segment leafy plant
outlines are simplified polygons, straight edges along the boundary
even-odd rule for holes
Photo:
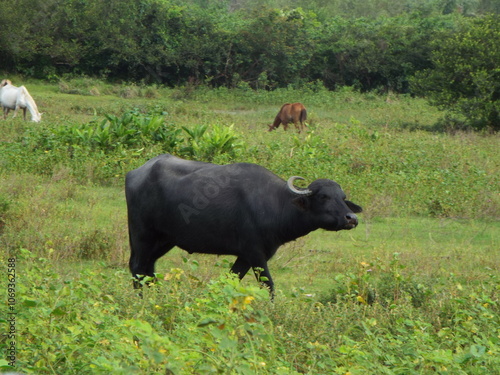
[[[186,146],[180,149],[180,153],[189,157],[204,160],[212,161],[215,157],[226,154],[231,158],[235,158],[241,150],[243,146],[243,142],[239,140],[232,126],[213,125],[207,133],[208,125],[199,125],[191,128],[183,127],[182,128],[188,136],[185,140]]]
[[[143,115],[134,111],[124,113],[121,117],[108,114],[100,123],[93,122],[71,127],[61,127],[56,132],[56,136],[60,137],[67,143],[71,145],[77,145],[94,149],[98,149],[109,152],[116,149],[125,148],[136,148],[143,147],[149,144],[161,144],[165,150],[171,150],[175,149],[180,141],[178,137],[180,130],[165,124],[163,117],[154,115],[148,116]]]

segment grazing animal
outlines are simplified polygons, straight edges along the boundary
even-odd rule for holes
[[[19,87],[13,86],[10,80],[4,79],[0,84],[0,102],[4,115],[4,119],[6,119],[8,114],[11,109],[15,110],[13,117],[16,117],[19,108],[23,109],[23,117],[26,121],[26,108],[30,111],[32,117],[32,121],[37,122],[41,122],[41,113],[39,113],[37,106],[27,89],[23,86]]]
[[[285,131],[286,131],[289,123],[293,122],[299,133],[304,129],[304,123],[307,118],[307,111],[303,104],[299,103],[285,103],[281,108],[274,121],[272,125],[269,126],[268,132],[278,128],[281,122]]]
[[[345,194],[336,182],[326,179],[320,179],[313,182],[306,188],[298,188],[293,185],[294,181],[303,178],[295,176],[285,181],[262,166],[246,163],[219,165],[203,162],[186,160],[167,154],[153,158],[137,169],[127,172],[125,186],[131,254],[129,265],[131,273],[135,277],[134,286],[139,289],[141,276],[154,276],[155,261],[176,246],[190,253],[202,253],[237,256],[231,270],[242,279],[251,267],[257,275],[263,276],[262,281],[269,288],[272,296],[274,286],[267,263],[281,245],[321,228],[331,231],[350,230],[358,225],[357,213],[361,212],[362,208],[346,199]]]

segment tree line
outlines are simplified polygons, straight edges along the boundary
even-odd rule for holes
[[[258,0],[19,0],[0,3],[0,71],[54,80],[66,75],[88,75],[110,79],[163,84],[173,86],[192,84],[272,90],[279,87],[300,87],[306,84],[319,84],[331,90],[348,85],[363,91],[382,90],[425,95],[429,94],[437,105],[455,105],[472,91],[490,104],[472,110],[471,121],[478,121],[477,126],[498,126],[498,98],[500,94],[498,67],[499,24],[500,0],[405,0],[398,2],[382,0],[313,0],[306,1]],[[449,87],[440,79],[444,77],[455,82]],[[465,53],[460,66],[457,60],[458,51]],[[441,90],[451,90],[445,99],[439,96]],[[471,103],[459,103],[459,107],[468,107]],[[457,90],[462,84],[470,87]]]

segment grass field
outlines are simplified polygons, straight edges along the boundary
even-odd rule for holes
[[[39,125],[19,118],[0,121],[0,241],[6,317],[1,319],[3,327],[1,370],[13,368],[28,374],[211,374],[494,374],[500,372],[500,212],[498,135],[443,130],[441,114],[420,99],[392,94],[360,94],[347,88],[331,93],[312,85],[304,90],[252,91],[184,87],[172,89],[134,85],[112,85],[86,78],[53,84],[23,81],[44,114]],[[364,207],[357,229],[345,232],[318,231],[282,247],[269,264],[278,291],[274,303],[249,275],[241,283],[227,274],[233,258],[192,254],[175,249],[158,261],[159,281],[138,298],[127,269],[128,244],[123,183],[125,173],[163,151],[189,158],[219,162],[247,161],[261,164],[284,178],[300,174],[307,179],[332,178],[341,184],[350,199]],[[291,131],[266,132],[282,102],[302,101],[308,109],[308,132],[299,135]]]

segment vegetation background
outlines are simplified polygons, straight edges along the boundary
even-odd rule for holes
[[[16,85],[25,84],[44,114],[39,124],[17,118],[0,121],[0,257],[7,273],[8,259],[16,259],[15,369],[28,374],[209,374],[492,374],[500,368],[500,334],[499,273],[500,224],[498,108],[498,3],[494,1],[308,1],[211,1],[205,2],[56,0],[0,3],[0,71]],[[158,261],[158,280],[140,299],[133,290],[127,267],[128,245],[123,184],[125,173],[164,151],[186,158],[224,163],[243,161],[259,163],[281,176],[301,175],[309,181],[327,177],[339,182],[352,200],[365,208],[359,228],[345,233],[316,232],[281,248],[270,264],[279,291],[274,303],[250,276],[239,282],[227,273],[233,258],[186,254],[177,248]],[[302,101],[309,110],[307,133],[266,131],[282,103]],[[2,334],[0,346],[7,355],[11,342]],[[0,369],[11,370],[7,356],[0,358]],[[1,315],[2,332],[9,332],[9,322]]]
[[[315,83],[331,90],[348,85],[362,91],[391,91],[426,96],[435,104],[450,111],[449,124],[500,129],[500,95],[499,60],[500,30],[498,16],[500,5],[499,0],[404,0],[396,3],[384,0],[301,1],[259,0],[112,0],[105,2],[94,0],[20,0],[0,3],[0,48],[2,52],[0,70],[55,81],[65,77],[79,75],[173,86],[206,84],[214,87],[266,89],[293,87],[299,89],[305,84]]]

